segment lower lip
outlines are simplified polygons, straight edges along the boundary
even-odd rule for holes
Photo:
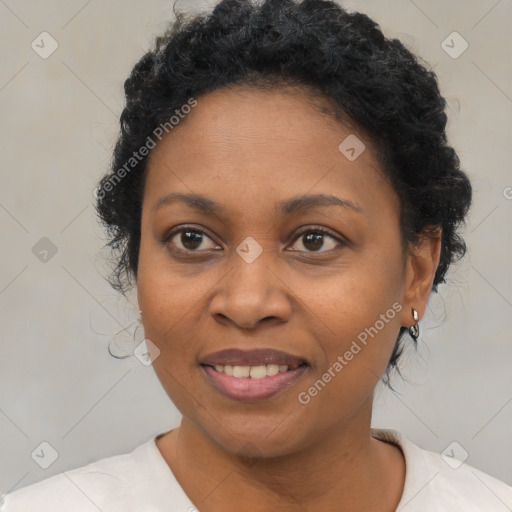
[[[254,401],[268,398],[288,388],[296,383],[306,371],[308,367],[307,365],[302,366],[295,369],[258,379],[248,378],[237,378],[217,371],[210,366],[202,365],[202,367],[213,386],[224,395],[232,399],[242,401]]]

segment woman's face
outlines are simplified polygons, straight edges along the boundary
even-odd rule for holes
[[[166,135],[150,156],[144,193],[138,283],[138,295],[146,336],[161,352],[152,364],[165,390],[185,419],[228,452],[268,456],[290,453],[313,445],[343,428],[356,429],[368,426],[373,390],[385,370],[401,325],[412,325],[411,305],[421,312],[425,306],[418,300],[411,304],[412,267],[403,259],[399,231],[399,200],[382,176],[370,142],[361,132],[335,122],[332,117],[318,112],[303,96],[239,89],[215,91],[199,98],[185,120]],[[200,195],[205,201],[161,200],[172,193]],[[215,214],[198,206],[215,205]]]

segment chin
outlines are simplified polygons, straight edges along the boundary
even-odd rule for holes
[[[258,418],[253,415],[250,419],[244,416],[230,421],[225,417],[221,423],[212,424],[209,420],[208,428],[200,427],[203,432],[218,446],[225,451],[234,455],[252,459],[270,458],[288,455],[304,448],[303,437],[307,436],[305,431],[302,435],[297,428],[297,424],[304,424],[293,420],[291,415],[283,419],[282,415],[277,418],[273,418],[268,415]]]

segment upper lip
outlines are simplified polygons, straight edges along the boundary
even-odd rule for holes
[[[293,366],[298,366],[307,362],[305,359],[285,352],[273,349],[265,348],[246,350],[233,348],[226,349],[207,355],[200,360],[201,364],[213,366],[218,365],[247,366],[265,365],[272,364]]]

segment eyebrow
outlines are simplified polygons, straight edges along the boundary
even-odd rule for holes
[[[296,197],[277,203],[275,209],[277,214],[289,215],[293,213],[298,213],[319,207],[340,206],[362,214],[364,210],[355,202],[332,195],[318,194],[311,194]],[[216,215],[220,215],[226,211],[225,207],[209,198],[195,194],[171,193],[160,198],[155,204],[152,209],[153,212],[163,206],[180,200],[189,206],[202,212]]]

